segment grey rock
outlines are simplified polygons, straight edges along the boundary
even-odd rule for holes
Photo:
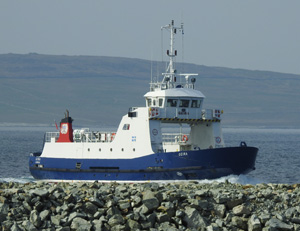
[[[6,203],[0,203],[0,214],[7,214],[9,210],[9,205]]]
[[[116,214],[121,214],[120,210],[116,207],[114,206],[113,206],[109,208],[106,213],[108,218],[108,219]]]
[[[93,220],[92,224],[93,222],[93,228],[95,231],[99,230],[100,231],[102,230],[102,223],[104,223],[100,220]]]
[[[10,228],[11,231],[22,231],[22,230],[16,222],[14,222],[14,223]]]
[[[110,199],[106,201],[105,207],[109,208],[115,205],[115,201],[111,199]]]
[[[184,211],[180,210],[176,210],[175,216],[180,218],[184,217],[185,214]]]
[[[260,221],[264,226],[266,222],[271,219],[271,217],[269,213],[264,213],[259,216]]]
[[[6,220],[7,214],[0,213],[0,223]]]
[[[247,219],[237,216],[233,216],[235,217],[232,217],[232,225],[238,228],[245,230],[247,229]]]
[[[244,205],[239,205],[237,206],[232,209],[233,213],[234,214],[239,216],[244,215],[249,215],[251,213],[249,209]]]
[[[214,198],[215,202],[219,204],[223,204],[230,200],[230,199],[229,195],[220,193],[218,193]]]
[[[168,214],[168,216],[173,217],[175,214],[175,207],[173,203],[171,202],[162,202],[160,207],[157,208],[157,210]]]
[[[65,196],[64,200],[68,203],[76,203],[75,196],[74,198],[73,194],[68,194],[70,195]]]
[[[53,224],[59,226],[61,221],[61,216],[57,215],[55,216],[51,216],[50,219]]]
[[[143,194],[143,200],[145,200],[155,198],[155,193],[150,190],[146,190]]]
[[[7,198],[3,196],[0,196],[0,203],[4,204],[5,203],[7,202]]]
[[[134,208],[134,213],[144,214],[148,214],[150,212],[148,208],[143,204],[144,205],[142,205],[138,208]]]
[[[5,221],[1,223],[2,229],[2,231],[6,231],[10,230],[13,225],[14,222],[10,220],[5,220]]]
[[[127,224],[131,231],[132,230],[136,230],[141,228],[141,226],[138,222],[134,220],[128,219],[127,222]]]
[[[90,202],[97,206],[99,208],[105,207],[104,206],[104,205],[103,201],[102,201],[96,197],[92,197],[88,200],[90,200]]]
[[[185,215],[183,219],[187,224],[187,227],[190,228],[194,228],[205,227],[207,226],[207,222],[205,220],[195,208],[187,207],[185,210]]]
[[[92,214],[93,215],[97,212],[98,208],[96,205],[91,202],[86,202],[83,207],[84,211],[89,214]]]
[[[197,196],[203,197],[207,197],[209,194],[209,189],[203,189],[195,191],[195,193],[193,193]]]
[[[295,207],[291,207],[293,208],[288,208],[285,212],[284,214],[287,219],[291,219],[293,216],[293,215],[297,213],[297,211]]]
[[[26,220],[22,222],[22,226],[26,229],[24,230],[33,231],[38,231],[38,229],[28,220]]]
[[[242,198],[238,198],[236,199],[231,199],[226,202],[226,206],[230,209],[231,209],[237,206],[242,204],[243,203],[243,199]]]
[[[31,190],[30,193],[31,194],[42,197],[47,197],[49,194],[48,190],[42,189],[34,189],[36,190]]]
[[[49,210],[45,210],[43,211],[39,214],[39,215],[41,219],[42,222],[46,220],[46,218],[47,220],[50,215],[50,211]]]
[[[22,222],[22,228],[23,226],[25,230],[36,231],[38,230],[30,221],[26,220]]]
[[[292,219],[291,217],[291,222],[296,224],[300,224],[300,217],[293,217]]]
[[[157,217],[156,213],[152,213],[150,214],[146,217],[147,219],[146,218],[147,222],[150,222],[150,227],[154,227],[154,225],[156,221],[156,217]]]
[[[173,225],[172,226],[169,222],[165,222],[159,225],[159,227],[160,230],[177,231],[179,230]]]
[[[284,222],[285,219],[283,215],[278,213],[277,212],[276,217],[277,219]]]
[[[192,208],[193,207],[197,209],[208,210],[209,210],[210,204],[207,200],[203,199],[204,200],[193,199],[189,199],[188,201]]]
[[[213,223],[207,227],[207,231],[221,231],[221,229],[217,224]]]
[[[121,225],[119,224],[117,225],[116,225],[110,228],[112,229],[109,230],[114,231],[122,231],[126,230],[126,226],[125,225]]]
[[[129,209],[131,206],[130,202],[123,202],[125,203],[121,203],[120,202],[119,207],[121,210]]]
[[[223,227],[224,225],[224,221],[220,219],[216,219],[215,223],[220,227]]]
[[[262,229],[260,221],[258,217],[254,214],[253,214],[248,221],[248,230],[251,231],[260,231]]]
[[[70,231],[71,230],[69,226],[65,226],[67,227],[60,227],[55,229],[55,231]]]
[[[219,216],[218,217],[222,218],[224,217],[226,212],[226,208],[224,204],[215,204],[213,207],[215,215]]]
[[[32,224],[36,227],[39,228],[41,226],[42,222],[40,217],[37,211],[38,210],[32,210],[30,214],[30,219],[29,219]]]
[[[94,219],[98,219],[105,213],[105,209],[100,209],[93,215]]]
[[[142,198],[136,195],[132,197],[132,207],[138,206],[142,201]]]
[[[164,213],[160,213],[158,214],[157,215],[157,219],[158,223],[162,223],[167,222],[170,220],[170,216],[169,218],[168,214]]]
[[[27,211],[29,214],[32,210],[32,208],[27,201],[23,201],[23,206]]]
[[[154,225],[149,221],[145,221],[147,222],[141,222],[141,228],[144,230],[148,230],[152,228],[153,228]]]
[[[140,217],[140,213],[134,212],[132,213],[131,213],[126,216],[128,219],[132,219],[133,220],[138,221]]]
[[[117,214],[113,215],[108,221],[108,223],[111,227],[114,226],[119,225],[119,224],[123,225],[125,221],[123,217],[121,216],[123,215]]]
[[[123,185],[119,185],[121,186],[117,186],[115,190],[115,191],[117,194],[124,193],[127,191],[127,187]]]
[[[37,201],[34,206],[34,207],[38,212],[42,211],[42,210],[44,206],[42,202],[41,201]]]
[[[73,230],[82,231],[86,231],[91,230],[92,226],[92,224],[88,221],[82,218],[78,217],[77,217],[75,218],[74,218],[71,224],[71,229]]]
[[[86,217],[85,214],[76,212],[74,212],[70,214],[68,218],[68,221],[69,223],[72,222],[73,219],[76,218],[85,218]]]
[[[278,230],[293,230],[293,226],[285,223],[275,218],[271,218],[266,224],[266,226],[270,226],[268,227]]]
[[[146,212],[151,212],[159,207],[159,200],[155,197],[151,197],[153,198],[145,199],[142,201],[144,206],[147,207],[148,211]]]

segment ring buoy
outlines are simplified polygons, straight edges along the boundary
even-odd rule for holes
[[[187,142],[188,140],[188,139],[187,135],[183,135],[182,141]]]
[[[113,141],[115,137],[116,133],[111,133],[111,141]]]

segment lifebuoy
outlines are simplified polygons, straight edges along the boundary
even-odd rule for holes
[[[111,133],[111,141],[113,141],[115,137],[116,133]]]
[[[183,135],[182,141],[183,140],[185,142],[189,141],[188,140],[188,139],[187,135]]]

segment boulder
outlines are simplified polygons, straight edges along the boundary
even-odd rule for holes
[[[251,231],[258,231],[262,230],[261,224],[259,218],[254,214],[253,214],[248,221],[248,230]]]
[[[92,224],[88,221],[82,218],[78,217],[77,217],[75,218],[74,218],[71,224],[71,228],[72,230],[81,231],[87,231],[91,230],[92,226]]]
[[[185,215],[183,219],[185,223],[186,223],[188,228],[196,228],[205,227],[207,226],[207,222],[206,221],[195,208],[187,207],[185,210]]]
[[[118,214],[113,215],[108,221],[108,223],[111,227],[114,226],[119,225],[119,224],[123,225],[125,222],[124,217],[123,219],[122,215]]]
[[[251,213],[249,209],[244,205],[239,205],[235,207],[232,209],[233,214],[239,216],[245,215],[249,215]]]
[[[41,226],[42,222],[37,210],[32,210],[30,214],[30,219],[29,219],[32,224],[36,227],[39,228]]]
[[[293,225],[290,225],[283,222],[275,218],[271,218],[266,224],[266,226],[268,226],[273,229],[275,230],[279,230],[286,231],[293,230]]]

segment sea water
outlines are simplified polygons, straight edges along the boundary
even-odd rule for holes
[[[233,183],[249,184],[264,183],[285,183],[287,184],[300,183],[300,129],[249,128],[223,128],[223,134],[226,146],[238,146],[241,141],[245,141],[248,146],[254,146],[259,148],[256,164],[256,170],[253,171],[246,175],[221,177],[215,181],[223,181],[227,180]],[[28,166],[29,153],[41,151],[43,146],[44,133],[48,131],[55,131],[55,127],[40,127],[0,126],[0,181],[4,181],[25,182],[34,181],[30,174]],[[200,182],[210,182],[212,181],[204,180]]]

